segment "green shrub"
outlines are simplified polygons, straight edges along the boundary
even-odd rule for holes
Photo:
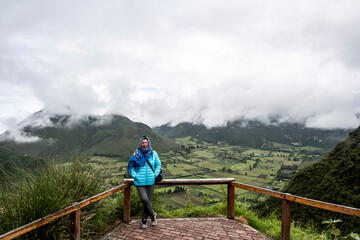
[[[35,171],[30,171],[22,170],[17,173],[9,185],[1,189],[0,200],[0,233],[2,234],[65,208],[76,202],[86,199],[103,191],[102,186],[103,181],[100,173],[92,171],[85,166],[79,163],[72,163],[64,165],[54,165]],[[22,236],[21,239],[68,239],[70,232],[70,216],[68,215],[61,218],[32,231]],[[98,202],[81,209],[81,218],[82,236],[87,236],[92,234],[92,226],[95,222],[93,215],[103,204]]]

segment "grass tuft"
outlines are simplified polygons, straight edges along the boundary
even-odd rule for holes
[[[72,163],[64,165],[54,165],[35,171],[20,170],[14,176],[11,182],[5,187],[1,188],[0,201],[0,233],[2,234],[48,215],[56,212],[70,205],[95,195],[103,191],[101,184],[101,175],[89,169],[85,165],[78,163]],[[32,231],[20,237],[19,239],[68,239],[70,231],[70,216],[68,215]],[[81,215],[82,235],[87,236],[92,234],[95,225],[99,222],[98,217],[94,217],[96,212],[102,207],[102,203],[96,203],[82,209]]]

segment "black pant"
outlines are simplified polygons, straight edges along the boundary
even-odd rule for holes
[[[146,222],[148,216],[153,217],[155,214],[151,205],[151,203],[155,186],[156,185],[151,185],[149,186],[136,186],[139,196],[143,204],[143,208],[142,219],[143,222]]]

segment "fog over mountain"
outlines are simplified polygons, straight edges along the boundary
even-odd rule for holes
[[[285,1],[246,1],[229,0],[225,2],[208,0],[190,1],[140,0],[132,1],[102,0],[58,1],[19,1],[15,0],[0,2],[0,134],[7,130],[17,131],[19,123],[35,112],[44,109],[54,113],[81,116],[92,114],[120,114],[153,127],[169,123],[173,125],[182,122],[202,123],[209,127],[225,125],[229,121],[240,119],[259,120],[268,124],[274,116],[281,122],[299,122],[309,127],[328,128],[355,128],[359,126],[360,100],[360,20],[360,2],[355,0]]]
[[[4,133],[0,135],[0,141],[7,140],[13,140],[20,143],[25,142],[36,142],[42,139],[37,136],[32,135],[25,131],[29,127],[38,129],[50,127],[61,128],[67,128],[69,129],[78,124],[82,121],[89,121],[89,119],[94,119],[90,123],[95,126],[102,125],[110,124],[113,119],[114,115],[81,115],[75,114],[69,109],[66,111],[62,111],[59,113],[45,109],[34,113],[19,123],[15,124]]]
[[[101,115],[82,116],[80,117],[67,114],[53,114],[47,110],[43,110],[35,113],[18,125],[18,132],[8,131],[0,135],[0,148],[9,150],[21,155],[34,156],[57,159],[67,159],[72,156],[77,156],[81,155],[86,156],[93,155],[117,157],[127,161],[129,156],[133,153],[134,147],[138,145],[141,136],[146,135],[151,139],[153,144],[159,152],[166,152],[176,147],[175,142],[169,139],[164,138],[155,132],[148,126],[139,122],[134,122],[124,116],[118,115]]]

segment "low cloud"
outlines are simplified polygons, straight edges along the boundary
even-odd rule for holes
[[[226,4],[215,1],[114,1],[99,2],[45,1],[40,0],[32,3],[4,2],[0,4],[0,87],[5,90],[0,93],[0,133],[10,128],[8,119],[18,122],[35,112],[44,109],[61,114],[67,113],[70,108],[73,115],[84,116],[95,114],[122,114],[134,121],[139,121],[154,127],[169,122],[175,124],[184,121],[203,123],[208,126],[217,126],[239,118],[258,119],[267,123],[272,116],[280,116],[280,121],[301,122],[311,127],[330,128],[354,128],[360,124],[356,114],[360,113],[360,60],[358,54],[360,31],[357,27],[360,23],[360,5],[358,1],[291,1],[280,0],[273,2],[231,1]]]
[[[110,124],[113,119],[114,115],[90,115],[78,114],[78,112],[74,111],[69,107],[63,109],[62,114],[58,111],[54,112],[48,109],[44,109],[33,114],[18,123],[17,123],[15,118],[11,118],[6,121],[7,131],[0,135],[0,141],[12,140],[20,143],[42,141],[47,144],[51,145],[57,140],[53,139],[43,139],[38,136],[31,135],[31,131],[26,131],[26,127],[30,127],[34,129],[39,128],[39,129],[48,127],[67,128],[71,128],[75,126],[84,122],[91,125],[97,126],[99,125]]]

